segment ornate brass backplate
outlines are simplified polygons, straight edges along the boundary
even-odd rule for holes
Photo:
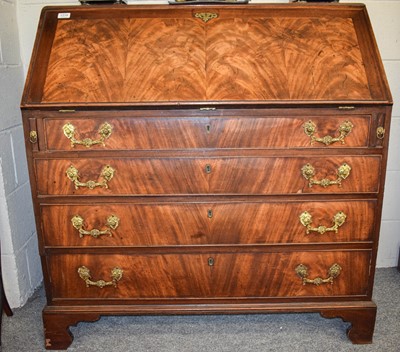
[[[299,219],[302,225],[306,227],[306,233],[308,234],[311,232],[317,232],[321,234],[323,234],[329,231],[333,232],[338,233],[338,228],[343,225],[345,221],[347,216],[344,212],[340,211],[334,215],[333,219],[333,223],[332,226],[328,227],[321,225],[317,227],[313,227],[312,224],[312,217],[310,213],[306,211],[304,211],[299,217]]]
[[[314,279],[308,279],[308,267],[302,264],[299,264],[295,269],[296,274],[301,278],[302,278],[303,285],[309,284],[313,284],[317,286],[318,286],[325,283],[329,283],[333,284],[334,279],[338,277],[341,273],[342,269],[339,264],[335,263],[329,268],[328,273],[329,277],[324,279],[320,277],[318,277]]]
[[[85,281],[86,285],[86,287],[95,286],[100,287],[98,288],[103,288],[106,286],[112,286],[117,287],[117,282],[121,279],[123,274],[123,270],[118,267],[113,268],[111,271],[111,281],[100,280],[96,281],[92,281],[90,271],[86,266],[82,266],[78,268],[78,274],[81,279]]]
[[[330,180],[325,178],[320,180],[316,180],[313,178],[315,175],[315,171],[314,167],[310,164],[307,164],[303,166],[301,170],[302,172],[303,177],[309,180],[309,187],[312,187],[314,185],[319,185],[325,188],[332,185],[336,185],[341,186],[342,180],[346,179],[350,174],[351,168],[348,164],[344,163],[337,169],[337,176],[338,176],[336,180]]]

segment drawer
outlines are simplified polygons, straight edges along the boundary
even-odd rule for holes
[[[210,194],[278,194],[373,192],[378,192],[381,156],[336,156],[334,157],[235,157],[210,159],[202,158],[174,158],[134,159],[130,158],[102,159],[36,159],[38,191],[41,195],[127,195]]]
[[[209,144],[210,135],[208,129],[209,123],[208,118],[126,118],[95,119],[80,118],[72,119],[58,119],[44,118],[45,145],[47,149],[64,151],[79,150],[102,150],[163,149],[177,149],[206,148]]]
[[[213,146],[216,148],[319,148],[352,147],[366,147],[368,144],[368,139],[370,124],[370,115],[360,116],[354,115],[352,116],[294,116],[259,118],[229,118],[210,121],[210,133],[214,133],[214,142]]]
[[[130,299],[191,298],[229,298],[242,297],[261,298],[276,297],[285,298],[348,296],[365,296],[367,292],[370,261],[371,255],[370,251],[354,251],[313,252],[251,253],[161,254],[157,255],[89,254],[77,254],[53,255],[48,258],[52,289],[52,298],[57,299],[63,298],[76,299],[83,298],[98,299],[107,298]],[[318,278],[331,282],[317,284]],[[302,282],[308,279],[310,283]]]
[[[376,201],[370,201],[315,202],[259,203],[244,202],[238,203],[195,203],[155,204],[129,204],[107,203],[96,205],[42,205],[41,209],[44,240],[46,246],[75,247],[102,246],[166,246],[218,244],[257,244],[280,243],[317,243],[363,241],[372,241]]]
[[[206,117],[182,118],[177,117],[117,118],[74,118],[66,119],[44,118],[45,148],[52,151],[91,150],[147,150],[213,148],[285,148],[294,147],[298,148],[321,147],[366,147],[368,143],[368,138],[370,126],[370,115],[333,116],[291,116],[279,117],[275,116],[261,117],[249,116],[215,118]]]

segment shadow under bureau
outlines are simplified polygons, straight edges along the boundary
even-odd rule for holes
[[[326,318],[339,317],[352,323],[348,335],[353,343],[371,343],[377,306],[371,301],[382,205],[392,100],[364,5],[334,5],[276,4],[272,5],[202,6],[122,6],[48,7],[43,9],[22,102],[22,108],[27,154],[47,298],[43,314],[46,349],[66,349],[73,340],[68,327],[82,321],[94,321],[103,315],[149,314],[218,314],[301,312],[319,312]]]

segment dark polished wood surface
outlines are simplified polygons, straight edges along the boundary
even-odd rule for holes
[[[355,343],[371,343],[377,306],[371,300],[381,217],[391,111],[391,97],[364,5],[337,5],[271,4],[238,6],[140,6],[50,7],[43,10],[22,102],[27,155],[47,299],[43,314],[46,349],[66,349],[73,339],[68,327],[82,321],[95,321],[102,315],[141,314],[219,314],[316,311],[329,318],[338,317],[353,324],[347,335]],[[114,287],[110,271],[117,266],[124,271]],[[115,171],[107,183],[101,173],[107,165]],[[86,282],[77,272],[82,266],[91,270]],[[338,174],[342,164],[352,168],[346,178]],[[76,183],[66,174],[71,165],[77,171]],[[304,177],[304,165],[312,165],[314,176]],[[205,23],[199,13],[212,13],[214,18]],[[57,18],[60,13],[69,13],[69,19]],[[329,269],[341,267],[335,275]],[[102,135],[105,123],[109,131]]]
[[[206,203],[194,202],[159,204],[123,204],[107,203],[106,207],[100,204],[94,206],[76,203],[63,205],[42,205],[41,210],[43,222],[43,231],[46,247],[130,246],[159,246],[178,245],[235,244],[318,243],[364,241],[372,241],[376,201],[348,201],[312,202],[308,201],[258,203],[249,201],[237,203],[226,202],[220,203]],[[89,230],[94,229],[105,230],[108,216],[115,215],[120,219],[119,226],[109,234],[97,238],[87,235],[80,237],[77,229],[73,227],[71,220],[76,214],[84,218],[84,229]],[[347,215],[345,223],[339,227],[337,234],[334,230],[321,233],[314,231],[308,233],[298,218],[305,210],[312,215],[313,227],[332,227],[334,215],[341,211]]]
[[[353,192],[374,193],[379,190],[378,173],[380,166],[380,158],[376,156],[362,157],[341,156],[328,158],[314,157],[283,157],[245,158],[241,157],[213,158],[165,158],[111,159],[107,158],[95,159],[41,159],[36,161],[38,183],[38,191],[40,195],[161,195],[176,194],[186,195],[203,194],[281,194],[322,193],[346,193]],[[102,179],[100,175],[105,166],[110,165],[115,171],[115,175],[108,183],[108,188],[102,187],[91,189],[84,187],[75,188],[74,184],[66,175],[66,171],[72,164],[79,172],[81,182],[92,180],[97,181]],[[311,164],[315,169],[315,180],[327,179],[334,181],[338,179],[337,170],[344,163],[351,165],[350,175],[339,185],[335,184],[327,187],[317,185],[309,186],[309,182],[302,174],[303,165]],[[211,172],[205,171],[208,165]]]
[[[339,129],[342,124],[348,121],[354,126],[348,136],[344,138],[343,143],[339,141],[331,143],[336,147],[342,148],[349,147],[366,147],[368,143],[368,136],[370,121],[370,115],[361,116],[357,115],[347,116],[343,115],[313,116],[295,116],[279,117],[251,116],[251,110],[248,116],[240,117],[226,117],[222,118],[200,115],[193,117],[189,113],[184,117],[177,118],[172,115],[164,118],[156,117],[139,117],[135,119],[128,117],[123,118],[105,117],[103,112],[98,119],[71,116],[66,119],[44,119],[46,150],[55,151],[88,150],[84,145],[76,145],[72,148],[70,140],[66,137],[60,138],[59,133],[68,122],[76,128],[76,139],[81,140],[88,138],[97,141],[100,137],[98,131],[104,123],[109,123],[112,127],[111,136],[102,144],[97,144],[93,150],[163,150],[209,148],[284,148],[288,147],[311,148],[320,148],[326,146],[323,142],[312,142],[310,137],[304,131],[306,123],[310,121],[316,125],[314,136],[318,138],[329,136],[336,139],[340,134]]]
[[[42,102],[56,102],[79,102],[195,101],[258,100],[369,100],[371,96],[353,21],[349,18],[327,17],[315,17],[271,18],[268,12],[259,11],[258,17],[233,16],[220,9],[218,18],[207,23],[193,17],[155,18],[70,19],[58,22],[45,82]],[[75,33],[85,33],[84,39],[77,37]],[[68,77],[73,84],[66,84],[64,77]],[[153,45],[147,45],[149,36]],[[117,37],[111,33],[120,33]]]
[[[261,253],[224,253],[145,255],[96,255],[78,254],[54,255],[49,258],[50,275],[53,287],[53,298],[84,299],[100,300],[107,298],[134,299],[200,298],[228,298],[233,300],[237,297],[258,298],[276,297],[281,298],[326,296],[366,296],[369,270],[370,251],[363,251],[305,252]],[[87,287],[85,283],[78,275],[77,270],[83,265],[90,270],[93,281],[101,280],[110,281],[110,271],[117,266],[124,271],[123,276],[116,287],[112,286],[101,288],[95,286]],[[300,264],[306,265],[309,269],[310,280],[318,277],[325,278],[329,277],[328,270],[335,262],[343,268],[341,274],[330,283],[317,286],[313,284],[303,285],[302,280],[295,272],[295,268]],[[213,266],[209,265],[209,258],[213,258]],[[101,269],[97,266],[101,261]]]
[[[343,11],[333,7],[313,7],[311,13],[309,8],[294,5],[261,7],[256,5],[247,5],[239,8],[235,6],[217,7],[210,6],[200,9],[194,6],[185,8],[113,7],[106,10],[69,8],[46,10],[47,34],[52,40],[52,45],[44,52],[38,48],[36,62],[46,62],[45,67],[31,69],[39,73],[26,92],[24,103],[75,103],[91,104],[169,102],[291,101],[354,101],[391,100],[384,78],[366,71],[381,68],[379,57],[371,48],[372,33],[366,25],[362,7],[342,7]],[[215,13],[218,17],[206,23],[193,15],[203,12]],[[70,12],[70,19],[57,20],[58,12]]]

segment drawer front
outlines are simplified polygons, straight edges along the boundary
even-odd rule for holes
[[[121,118],[99,119],[83,119],[44,119],[44,127],[46,144],[47,150],[108,150],[157,149],[173,149],[206,148],[209,144],[210,135],[207,130],[209,123],[207,118]],[[93,142],[102,140],[102,129],[108,128],[109,133],[107,138],[103,138],[103,142],[92,144]],[[78,142],[72,142],[73,138]]]
[[[355,116],[324,116],[250,117],[235,117],[213,118],[206,117],[188,118],[169,117],[165,118],[106,118],[92,119],[86,118],[76,119],[44,119],[45,145],[48,150],[128,150],[216,148],[285,148],[294,147],[298,148],[321,147],[366,147],[368,143],[368,133],[370,126],[370,115]]]
[[[320,148],[350,147],[364,147],[368,145],[368,135],[370,124],[370,116],[353,116],[349,117],[335,116],[326,116],[322,117],[310,116],[295,116],[279,117],[257,118],[229,118],[218,120],[212,120],[210,123],[210,131],[215,134],[214,145],[217,148]]]
[[[243,203],[188,203],[166,204],[112,204],[108,203],[100,205],[46,205],[41,207],[44,241],[46,246],[71,246],[75,247],[100,246],[161,246],[184,245],[227,244],[305,243],[316,243],[362,241],[371,241],[372,237],[375,213],[376,201],[345,201],[337,202]]]
[[[125,159],[40,159],[36,161],[39,195],[61,195],[146,195],[157,194],[161,195],[176,194],[271,194],[374,192],[379,191],[380,156],[336,156],[334,157],[238,157],[207,159],[193,158]],[[340,173],[344,169],[348,174]]]
[[[176,298],[212,298],[247,297],[258,298],[279,297],[286,298],[348,296],[364,296],[367,292],[370,255],[370,251],[339,251],[335,252],[313,252],[214,254],[216,253],[202,254],[126,255],[92,255],[88,254],[64,255],[55,255],[48,258],[49,263],[53,298],[95,298],[143,299]],[[329,282],[316,285],[318,278]],[[303,284],[303,279],[310,280],[310,283]],[[121,277],[119,269],[124,270]]]

